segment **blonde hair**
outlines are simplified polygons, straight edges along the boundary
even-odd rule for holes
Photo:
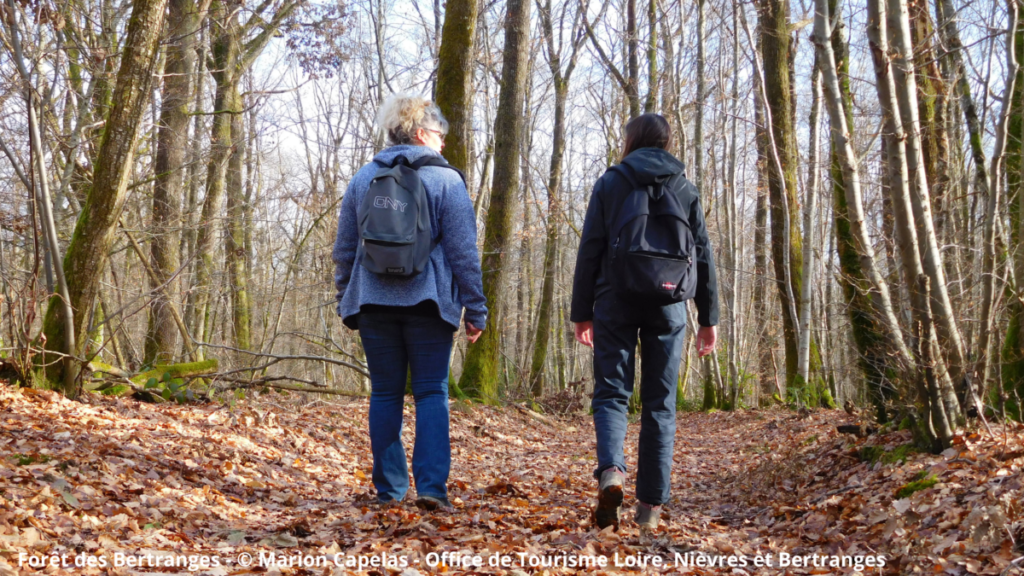
[[[435,103],[428,99],[409,93],[397,93],[387,97],[379,110],[376,121],[379,128],[387,134],[390,144],[394,145],[411,143],[418,128],[439,130],[446,135],[449,127],[448,123]]]

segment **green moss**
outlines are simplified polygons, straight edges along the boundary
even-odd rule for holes
[[[915,477],[917,479],[908,483],[896,490],[895,495],[896,499],[901,499],[909,497],[915,492],[929,488],[937,484],[938,480],[935,476],[925,471],[920,471]]]
[[[899,446],[888,452],[882,457],[882,462],[890,464],[902,463],[906,461],[910,455],[919,451],[913,443]]]
[[[170,374],[171,378],[182,378],[211,372],[217,370],[218,366],[218,360],[214,358],[209,359],[196,362],[182,363],[170,365],[160,365],[156,366],[151,370],[141,373],[132,378],[132,382],[141,385],[145,384],[150,378],[161,380],[165,374]]]
[[[711,378],[704,378],[703,395],[703,409],[709,413],[719,407],[720,403],[714,383]]]
[[[880,461],[886,464],[901,464],[907,460],[910,455],[919,451],[915,444],[911,443],[898,446],[890,451],[881,446],[862,446],[858,452],[858,455],[861,461],[874,464]]]
[[[20,454],[13,455],[17,460],[18,466],[25,466],[29,465],[49,462],[52,458],[50,456],[43,454],[44,455],[36,454],[32,455]]]
[[[130,393],[134,390],[125,384],[117,384],[104,389],[100,393],[107,396],[119,396]]]
[[[876,463],[885,453],[884,447],[876,446],[863,446],[858,451],[858,458],[863,462]]]

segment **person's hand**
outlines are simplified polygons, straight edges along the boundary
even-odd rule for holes
[[[476,327],[471,323],[467,321],[465,322],[466,334],[466,338],[469,343],[475,343],[478,339],[483,330]]]
[[[586,346],[593,348],[593,321],[586,321],[574,323],[575,331],[575,339],[580,343]]]
[[[698,356],[702,357],[714,351],[717,338],[717,328],[714,326],[707,327],[702,325],[697,332]]]

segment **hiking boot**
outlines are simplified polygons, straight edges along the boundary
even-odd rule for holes
[[[641,530],[652,531],[656,530],[658,526],[662,507],[659,505],[651,505],[638,500],[634,519],[641,529]]]
[[[623,492],[624,474],[616,467],[612,467],[603,471],[600,478],[599,487],[598,503],[595,513],[595,521],[599,528],[603,529],[610,525],[618,526],[618,512],[623,499]]]
[[[415,504],[418,508],[428,511],[433,511],[439,509],[449,511],[454,508],[446,498],[439,498],[427,495],[417,497]]]

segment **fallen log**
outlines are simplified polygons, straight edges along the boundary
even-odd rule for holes
[[[877,427],[866,425],[868,424],[848,424],[837,426],[837,431],[841,433],[854,435],[860,438],[866,437],[878,431]]]

